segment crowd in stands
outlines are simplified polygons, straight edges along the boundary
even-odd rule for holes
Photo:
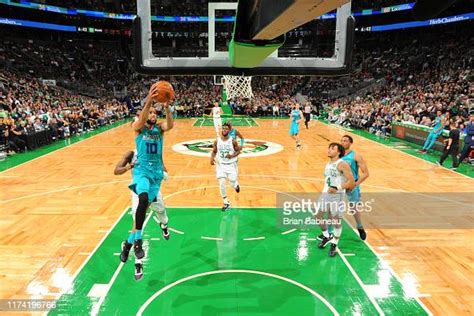
[[[230,104],[235,113],[249,115],[254,117],[263,116],[286,116],[290,114],[291,109],[297,102],[294,96],[301,88],[303,82],[309,78],[293,76],[295,77],[285,77],[284,79],[280,77],[257,77],[252,79],[252,88],[254,97],[251,101],[238,98],[235,100],[230,100]]]
[[[1,36],[0,41],[0,64],[7,68],[13,67],[15,70],[37,78],[50,79],[56,80],[58,84],[66,87],[70,90],[80,90],[87,91],[93,95],[110,93],[114,88],[120,88],[125,84],[123,79],[129,76],[131,69],[128,58],[126,58],[116,43],[87,43],[79,41],[64,41],[58,42],[48,41],[26,40]]]
[[[129,116],[129,110],[125,104],[112,99],[100,98],[91,98],[73,94],[67,90],[61,88],[49,86],[36,79],[24,74],[20,75],[12,72],[1,70],[0,75],[0,144],[8,153],[23,152],[36,146],[34,137],[27,137],[40,133],[42,138],[46,137],[46,143],[54,140],[67,138],[93,130]],[[31,147],[28,141],[32,141]]]
[[[206,107],[212,107],[214,103],[219,101],[221,97],[221,92],[219,86],[214,85],[213,77],[207,76],[200,77],[182,76],[174,79],[165,77],[159,79],[171,81],[177,97],[175,101],[173,105],[177,116],[182,117],[195,117],[204,115]],[[135,76],[132,83],[128,86],[129,93],[134,96],[132,102],[134,107],[140,106],[140,101],[146,97],[149,87],[158,79],[140,76]],[[158,113],[162,112],[162,108],[158,104]]]
[[[472,69],[474,63],[473,52],[473,38],[468,34],[457,34],[455,38],[449,33],[437,33],[430,36],[421,37],[414,42],[412,36],[404,40],[390,41],[391,45],[377,62],[379,66],[372,66],[374,70],[373,75],[384,79],[385,83],[367,94],[356,97],[339,99],[329,104],[327,110],[331,122],[350,127],[363,128],[379,135],[389,135],[391,123],[395,121],[400,121],[431,126],[438,110],[443,109],[450,113],[450,118],[462,126],[469,116],[469,107],[474,91],[472,87],[473,76]]]
[[[252,117],[265,116],[284,116],[289,115],[291,109],[297,102],[294,96],[301,89],[303,84],[308,78],[292,76],[284,79],[280,77],[254,77],[252,81],[252,88],[254,96],[251,100],[240,97],[228,100],[234,114],[254,116]],[[222,97],[221,92],[221,87],[215,84],[213,76],[183,76],[175,79],[165,77],[160,79],[172,81],[177,96],[179,96],[174,103],[174,108],[176,109],[178,117],[195,117],[204,114],[209,114],[211,108],[215,102],[220,102]],[[137,76],[129,87],[130,94],[135,96],[131,101],[133,107],[140,107],[140,102],[146,95],[150,86],[155,82],[156,78],[145,78],[141,76]],[[158,107],[158,112],[162,112],[162,108]]]

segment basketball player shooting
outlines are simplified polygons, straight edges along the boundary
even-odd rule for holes
[[[155,199],[159,190],[164,176],[163,155],[163,137],[165,132],[171,130],[174,124],[173,118],[169,108],[169,105],[175,95],[172,86],[167,82],[160,81],[152,86],[146,99],[145,104],[138,120],[133,123],[137,155],[137,162],[134,167],[133,176],[133,182],[129,187],[138,197],[138,204],[136,212],[134,242],[133,246],[136,258],[141,259],[146,255],[142,247],[142,230],[145,219],[146,213],[149,203]],[[166,121],[157,123],[157,116],[155,112],[150,113],[150,108],[154,101],[163,102],[166,115]]]

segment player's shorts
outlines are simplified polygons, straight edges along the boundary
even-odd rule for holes
[[[291,123],[290,130],[290,136],[293,136],[298,135],[299,131],[299,127],[298,123],[292,121]]]
[[[138,195],[132,192],[132,216],[135,220],[135,216],[137,208],[139,203],[139,199]],[[158,208],[164,209],[164,202],[163,197],[161,193],[161,191],[160,190],[157,194],[156,198],[152,201],[158,203]]]
[[[361,196],[360,187],[358,186],[357,185],[354,189],[348,192],[346,192],[346,195],[349,202],[360,202],[361,200]]]
[[[215,127],[219,127],[222,126],[222,121],[221,117],[215,117],[214,116],[213,121]]]
[[[311,114],[309,113],[304,113],[305,121],[308,122],[309,122],[311,118]]]
[[[133,182],[129,187],[135,194],[139,195],[143,193],[148,193],[148,201],[153,201],[157,197],[157,193],[160,191],[161,183],[163,176],[163,169],[161,164],[154,164],[148,163],[146,166],[139,163],[133,168]]]
[[[345,208],[346,204],[345,203],[346,193],[336,193],[332,194],[328,193],[322,193],[317,202],[317,212],[330,212],[332,216],[342,217],[346,210]]]
[[[216,175],[217,179],[223,178],[227,178],[231,181],[237,181],[238,171],[237,163],[235,162],[233,163],[225,164],[221,163],[216,165]]]

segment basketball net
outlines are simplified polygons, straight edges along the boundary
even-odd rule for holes
[[[223,75],[223,84],[229,99],[233,99],[237,97],[241,97],[250,99],[253,98],[253,94],[251,85],[251,81],[252,77],[248,76],[237,76]]]

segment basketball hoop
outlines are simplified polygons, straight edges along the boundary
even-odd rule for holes
[[[252,77],[248,76],[239,76],[223,75],[223,84],[227,94],[228,98],[233,99],[237,97],[241,97],[251,99],[253,95],[251,84]]]

